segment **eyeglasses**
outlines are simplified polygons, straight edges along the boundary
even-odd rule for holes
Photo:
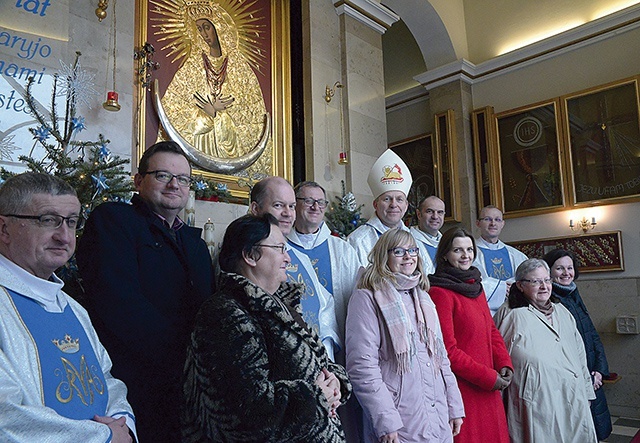
[[[286,245],[283,244],[279,245],[272,245],[262,244],[258,244],[254,246],[257,247],[267,247],[272,248],[279,249],[282,254],[284,254],[286,251]]]
[[[315,199],[308,197],[307,198],[301,197],[297,197],[296,200],[301,200],[305,206],[310,207],[311,207],[315,204],[317,204],[319,208],[323,209],[327,207],[329,201],[328,201],[324,199]]]
[[[480,219],[479,220],[479,221],[483,221],[489,223],[494,222],[499,223],[503,222],[503,219],[498,217],[498,218],[485,217]]]
[[[36,220],[39,226],[49,229],[58,229],[64,221],[70,229],[77,230],[81,230],[85,224],[85,218],[77,216],[65,217],[53,214],[48,214],[37,216],[10,214],[4,214],[4,216],[14,217],[20,219],[25,219]]]
[[[174,177],[175,177],[179,186],[184,187],[188,187],[192,184],[192,179],[190,176],[180,175],[175,175],[170,173],[166,171],[158,170],[148,171],[142,174],[143,175],[154,174],[156,180],[162,183],[168,183],[172,181]]]
[[[388,252],[390,252],[396,257],[403,257],[408,252],[409,256],[413,257],[417,256],[419,252],[419,248],[418,247],[414,247],[406,249],[401,247],[398,247],[394,248],[388,249]]]
[[[543,284],[550,284],[552,280],[551,278],[546,278],[542,279],[525,279],[519,280],[526,283],[531,286],[539,286]]]

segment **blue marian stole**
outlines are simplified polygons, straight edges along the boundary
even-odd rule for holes
[[[485,262],[485,268],[489,277],[492,277],[504,281],[513,277],[513,271],[509,255],[507,248],[501,248],[497,250],[494,250],[482,248]]]
[[[84,329],[68,304],[62,313],[53,313],[45,311],[37,302],[12,291],[8,291],[21,318],[31,336],[36,347],[40,366],[45,406],[52,408],[62,416],[77,420],[92,419],[94,415],[105,416],[108,404],[108,390],[101,367]]]
[[[319,322],[320,302],[319,297],[315,290],[311,277],[299,259],[295,252],[291,251],[290,255],[291,261],[287,268],[288,281],[296,283],[301,283],[305,286],[301,299],[301,305],[303,313],[303,318],[309,327],[313,329],[319,336]]]
[[[329,293],[333,294],[331,260],[329,250],[328,241],[326,241],[312,249],[304,249],[300,246],[292,243],[290,245],[304,254],[308,256],[314,269],[315,270],[319,281]]]

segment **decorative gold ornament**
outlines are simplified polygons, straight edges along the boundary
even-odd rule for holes
[[[97,8],[95,11],[95,13],[98,18],[100,22],[107,17],[107,13],[106,11],[108,7],[108,0],[100,0]]]

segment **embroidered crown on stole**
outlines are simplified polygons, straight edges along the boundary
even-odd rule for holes
[[[66,334],[63,340],[53,339],[52,341],[63,353],[72,354],[78,352],[80,349],[79,338],[73,339],[70,335]]]

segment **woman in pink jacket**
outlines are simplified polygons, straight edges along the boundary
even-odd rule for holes
[[[346,349],[347,369],[356,395],[364,411],[364,441],[369,442],[453,442],[453,436],[460,431],[464,410],[460,393],[447,356],[435,307],[427,292],[429,287],[415,240],[408,232],[398,229],[391,229],[381,236],[369,256],[370,265],[361,275],[349,303],[346,325]]]

